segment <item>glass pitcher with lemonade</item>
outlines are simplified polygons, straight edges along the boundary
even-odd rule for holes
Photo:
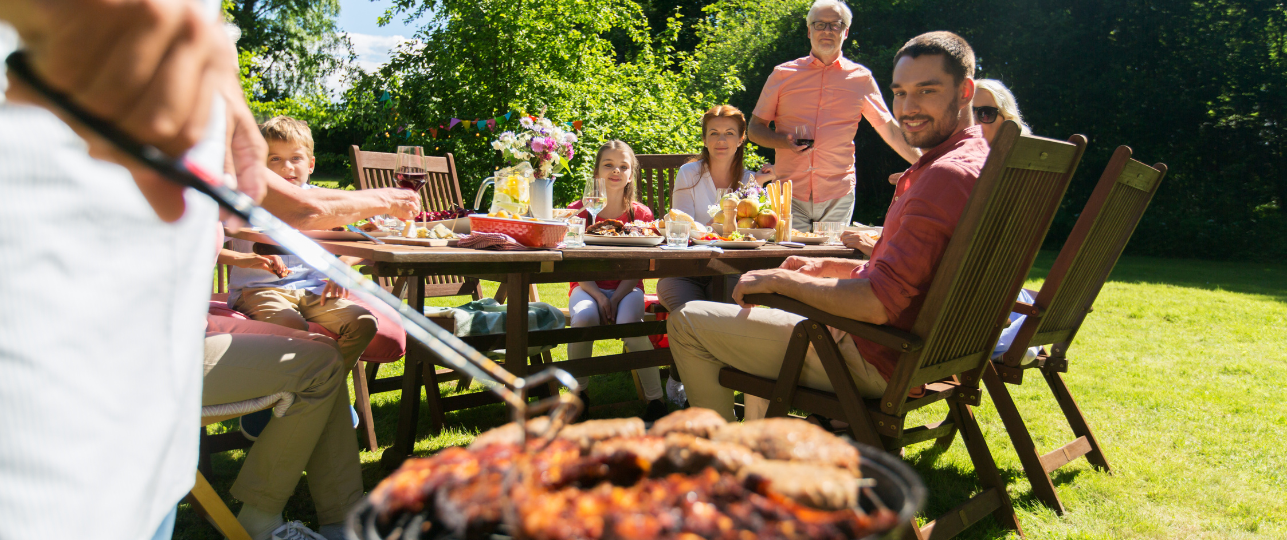
[[[514,216],[524,216],[528,211],[531,195],[530,184],[533,178],[533,169],[524,162],[515,167],[510,167],[498,170],[496,176],[485,179],[479,189],[474,208],[480,208],[485,189],[489,185],[494,185],[493,201],[489,209],[489,213],[495,213],[502,210]]]

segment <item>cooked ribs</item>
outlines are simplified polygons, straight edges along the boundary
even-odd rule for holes
[[[484,538],[504,522],[514,536],[541,540],[608,539],[756,539],[857,538],[892,526],[897,516],[885,508],[869,515],[857,508],[858,478],[848,470],[857,468],[857,453],[844,454],[831,443],[850,446],[811,425],[797,420],[764,421],[717,426],[709,414],[690,410],[675,413],[657,422],[665,436],[645,435],[641,421],[634,419],[590,421],[565,427],[554,442],[530,439],[525,450],[517,444],[520,426],[513,423],[481,434],[468,449],[448,448],[429,458],[409,460],[374,489],[369,498],[381,526],[401,527],[410,515],[419,514],[427,518],[425,527],[464,538]],[[766,460],[760,453],[784,456],[797,461]],[[547,425],[535,420],[525,427],[541,432]],[[694,432],[712,433],[717,441],[695,436]]]
[[[859,455],[856,448],[816,425],[791,418],[768,418],[760,420],[728,424],[712,435],[711,440],[719,442],[731,442],[744,445],[769,459],[796,461],[830,465],[858,473]]]
[[[762,458],[744,445],[726,442],[718,442],[682,433],[670,433],[665,439],[667,462],[658,466],[659,471],[670,472],[695,473],[709,467],[721,472],[735,473]]]
[[[859,479],[847,470],[824,465],[776,460],[760,460],[743,466],[737,473],[738,479],[745,480],[751,478],[754,482],[767,481],[768,488],[799,503],[815,508],[826,510],[838,510],[857,506],[858,502]]]
[[[712,410],[703,408],[688,408],[671,413],[655,422],[648,431],[649,435],[664,437],[671,433],[685,433],[699,437],[708,438],[717,430],[728,424],[721,415]]]
[[[587,227],[584,232],[590,234],[610,235],[615,236],[620,234],[623,229],[624,225],[621,221],[613,219],[605,219],[605,220],[595,223]]]

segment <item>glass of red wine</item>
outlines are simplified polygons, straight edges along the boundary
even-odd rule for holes
[[[422,146],[398,146],[396,164],[394,174],[398,187],[414,191],[420,190],[427,182],[427,171]]]
[[[813,130],[810,125],[799,125],[794,128],[794,144],[805,146],[812,150],[815,140]],[[812,156],[810,156],[810,165],[805,172],[816,170],[816,167],[813,166]]]

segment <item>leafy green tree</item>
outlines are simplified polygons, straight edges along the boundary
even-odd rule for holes
[[[338,29],[336,22],[340,7],[339,0],[223,0],[224,10],[228,17],[241,31],[241,37],[237,43],[238,50],[243,56],[243,68],[255,82],[250,88],[249,97],[257,101],[269,102],[311,94],[324,94],[324,82],[330,77],[343,75],[351,66],[353,55],[351,43]]]
[[[356,125],[370,133],[363,145],[387,150],[406,141],[424,146],[433,154],[453,153],[461,173],[462,189],[470,201],[481,180],[504,164],[489,143],[498,133],[470,128],[441,129],[435,139],[428,129],[448,126],[449,119],[482,120],[502,117],[498,131],[517,127],[516,116],[505,123],[503,117],[508,112],[534,114],[543,110],[553,122],[583,122],[577,157],[572,160],[572,172],[556,183],[556,199],[562,204],[578,198],[584,178],[590,174],[593,157],[600,144],[611,139],[623,139],[639,153],[691,153],[699,147],[699,115],[708,106],[699,95],[686,93],[684,79],[664,52],[673,47],[679,28],[654,36],[639,5],[629,0],[397,0],[390,16],[431,14],[430,23],[418,33],[419,43],[402,48],[380,72],[359,79],[347,97]],[[627,61],[619,57],[610,36],[627,38],[634,52]],[[379,101],[387,91],[391,99]]]

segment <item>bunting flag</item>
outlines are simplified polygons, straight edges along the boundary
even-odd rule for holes
[[[457,124],[461,122],[461,120],[457,118],[451,118],[450,121],[449,125],[447,129],[449,130],[453,128]]]
[[[477,124],[477,129],[481,132],[484,128],[488,126],[488,121],[483,120],[479,120],[475,123]]]
[[[583,121],[579,120],[573,122],[573,126],[575,130],[579,131],[582,129]]]
[[[388,91],[384,91],[378,101],[382,102],[386,101],[390,101],[391,97]]]
[[[507,112],[504,116],[505,120],[508,121],[509,121],[513,112],[511,111],[512,112]]]
[[[494,132],[497,124],[496,120],[494,118],[492,119],[488,119],[486,122],[487,127],[489,130]]]
[[[397,133],[402,133],[405,129],[405,125],[403,126],[399,126],[397,130]]]
[[[432,128],[432,126],[429,130],[433,138],[437,138],[437,128]]]

